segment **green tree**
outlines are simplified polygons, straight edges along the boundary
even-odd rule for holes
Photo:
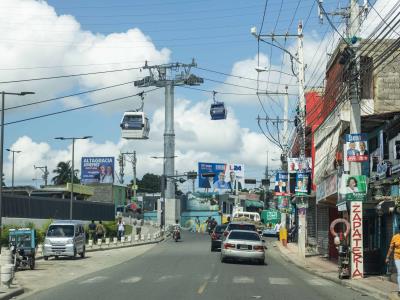
[[[53,170],[53,173],[56,174],[52,179],[52,182],[56,185],[63,185],[67,183],[71,182],[71,166],[70,161],[66,162],[59,162],[57,165],[56,169]],[[76,171],[75,169],[74,179],[74,183],[81,183],[76,175]]]
[[[161,192],[161,176],[150,173],[145,173],[147,174],[144,174],[141,180],[137,180],[138,190],[138,192],[147,193],[157,193]]]

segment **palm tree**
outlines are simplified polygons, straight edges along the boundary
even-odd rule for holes
[[[71,168],[70,161],[66,162],[59,162],[57,165],[56,169],[52,171],[57,175],[52,178],[52,182],[56,185],[63,185],[69,182],[71,182]],[[78,183],[80,182],[76,175],[76,171],[75,169],[74,179],[74,183]]]

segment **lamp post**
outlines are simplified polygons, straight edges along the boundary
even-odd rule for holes
[[[15,153],[20,153],[23,151],[14,150],[10,149],[6,149],[7,151],[12,153],[12,195],[14,192],[14,173],[15,157]]]
[[[75,140],[82,140],[92,138],[92,136],[85,136],[83,137],[57,137],[54,139],[61,140],[71,140],[72,142],[72,153],[71,172],[71,183],[70,202],[70,220],[72,220],[73,206],[73,185],[75,172],[74,171],[74,154]]]
[[[26,92],[14,93],[2,91],[1,94],[2,94],[1,107],[1,128],[0,133],[1,131],[0,142],[0,174],[1,178],[0,183],[0,235],[1,237],[2,223],[2,202],[3,182],[3,158],[4,138],[4,113],[5,95],[10,95],[23,96],[31,94],[34,94],[34,92]]]

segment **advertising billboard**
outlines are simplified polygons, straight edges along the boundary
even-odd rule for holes
[[[366,200],[367,188],[366,176],[364,175],[360,175],[352,176],[354,175],[343,174],[341,178],[341,183],[340,190],[341,198],[346,200],[347,201],[364,201]]]
[[[310,171],[312,166],[312,158],[310,157],[305,158],[304,162],[302,162],[300,158],[295,157],[293,158],[288,158],[288,172],[291,173],[296,173],[296,172],[304,170],[305,171]]]
[[[81,184],[98,183],[114,183],[114,157],[82,157],[81,162]]]
[[[236,189],[241,190],[244,185],[244,164],[222,163],[209,163],[199,162],[198,164],[199,184],[199,188],[203,188],[210,189],[215,192],[224,191],[235,191]]]
[[[274,192],[275,190],[275,195],[286,195],[288,192],[288,173],[284,172],[277,172],[275,176],[275,187]]]
[[[367,134],[346,134],[346,151],[347,161],[354,162],[361,162],[368,161],[369,157],[367,138]]]
[[[218,201],[216,193],[209,193],[211,192],[205,193],[198,192],[192,193],[190,191],[187,195],[187,199],[186,208],[189,211],[218,211],[219,209]]]

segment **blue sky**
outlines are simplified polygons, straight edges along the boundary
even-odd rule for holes
[[[260,27],[265,1],[191,0],[109,1],[99,0],[81,1],[75,0],[38,2],[31,0],[8,1],[0,4],[1,9],[9,11],[8,17],[0,22],[0,50],[7,51],[0,63],[1,81],[61,75],[142,66],[145,59],[161,62],[189,62],[195,57],[199,67],[255,79],[257,74],[254,68],[257,64],[257,42],[250,32],[252,26]],[[115,155],[120,150],[136,149],[143,163],[139,167],[139,175],[149,171],[160,172],[161,163],[149,160],[150,154],[162,154],[162,93],[153,93],[145,98],[145,110],[153,120],[150,141],[126,143],[120,139],[119,124],[123,111],[138,107],[138,99],[122,101],[118,104],[100,106],[27,122],[6,126],[5,147],[23,148],[17,171],[21,183],[31,183],[31,178],[39,176],[33,170],[33,164],[46,164],[53,167],[59,160],[67,160],[70,154],[67,143],[53,140],[55,136],[94,135],[93,140],[79,146],[77,163],[80,155]],[[197,164],[197,160],[232,161],[246,164],[248,177],[261,178],[266,162],[266,151],[270,150],[270,157],[278,158],[278,150],[261,134],[256,121],[256,115],[265,116],[256,96],[217,95],[217,99],[224,100],[229,108],[228,121],[212,122],[208,121],[208,107],[212,97],[210,93],[176,87],[175,96],[178,111],[177,148],[182,161],[177,160],[177,168],[185,172]],[[269,0],[262,33],[296,33],[298,21],[302,19],[305,23],[305,55],[309,86],[320,85],[326,59],[326,51],[335,41],[327,24],[319,24],[315,0]],[[69,78],[26,83],[2,84],[4,90],[13,91],[28,89],[36,92],[36,96],[18,97],[7,96],[7,106],[41,100],[137,79],[145,73],[135,71]],[[6,121],[13,121],[127,95],[134,88],[117,89],[30,107],[23,109],[6,111]],[[207,79],[201,89],[235,93],[255,93],[256,81],[231,77],[194,68],[192,72]],[[289,84],[291,113],[297,101],[296,79],[276,72],[262,73],[262,80],[275,83],[260,85],[266,89],[283,92],[285,84]],[[261,63],[279,71],[291,72],[286,56],[282,66],[282,51],[261,43]],[[282,98],[260,98],[271,118],[282,114]],[[280,40],[281,45],[296,53],[294,40]],[[185,131],[193,133],[194,141],[180,140],[178,134]],[[323,1],[328,10],[340,5],[337,0]],[[5,174],[9,180],[10,158],[6,156]],[[221,135],[228,140],[222,146],[218,140]],[[216,138],[209,132],[218,131]],[[239,88],[225,83],[244,86]],[[197,123],[185,121],[198,119]],[[30,155],[32,150],[38,155]]]

